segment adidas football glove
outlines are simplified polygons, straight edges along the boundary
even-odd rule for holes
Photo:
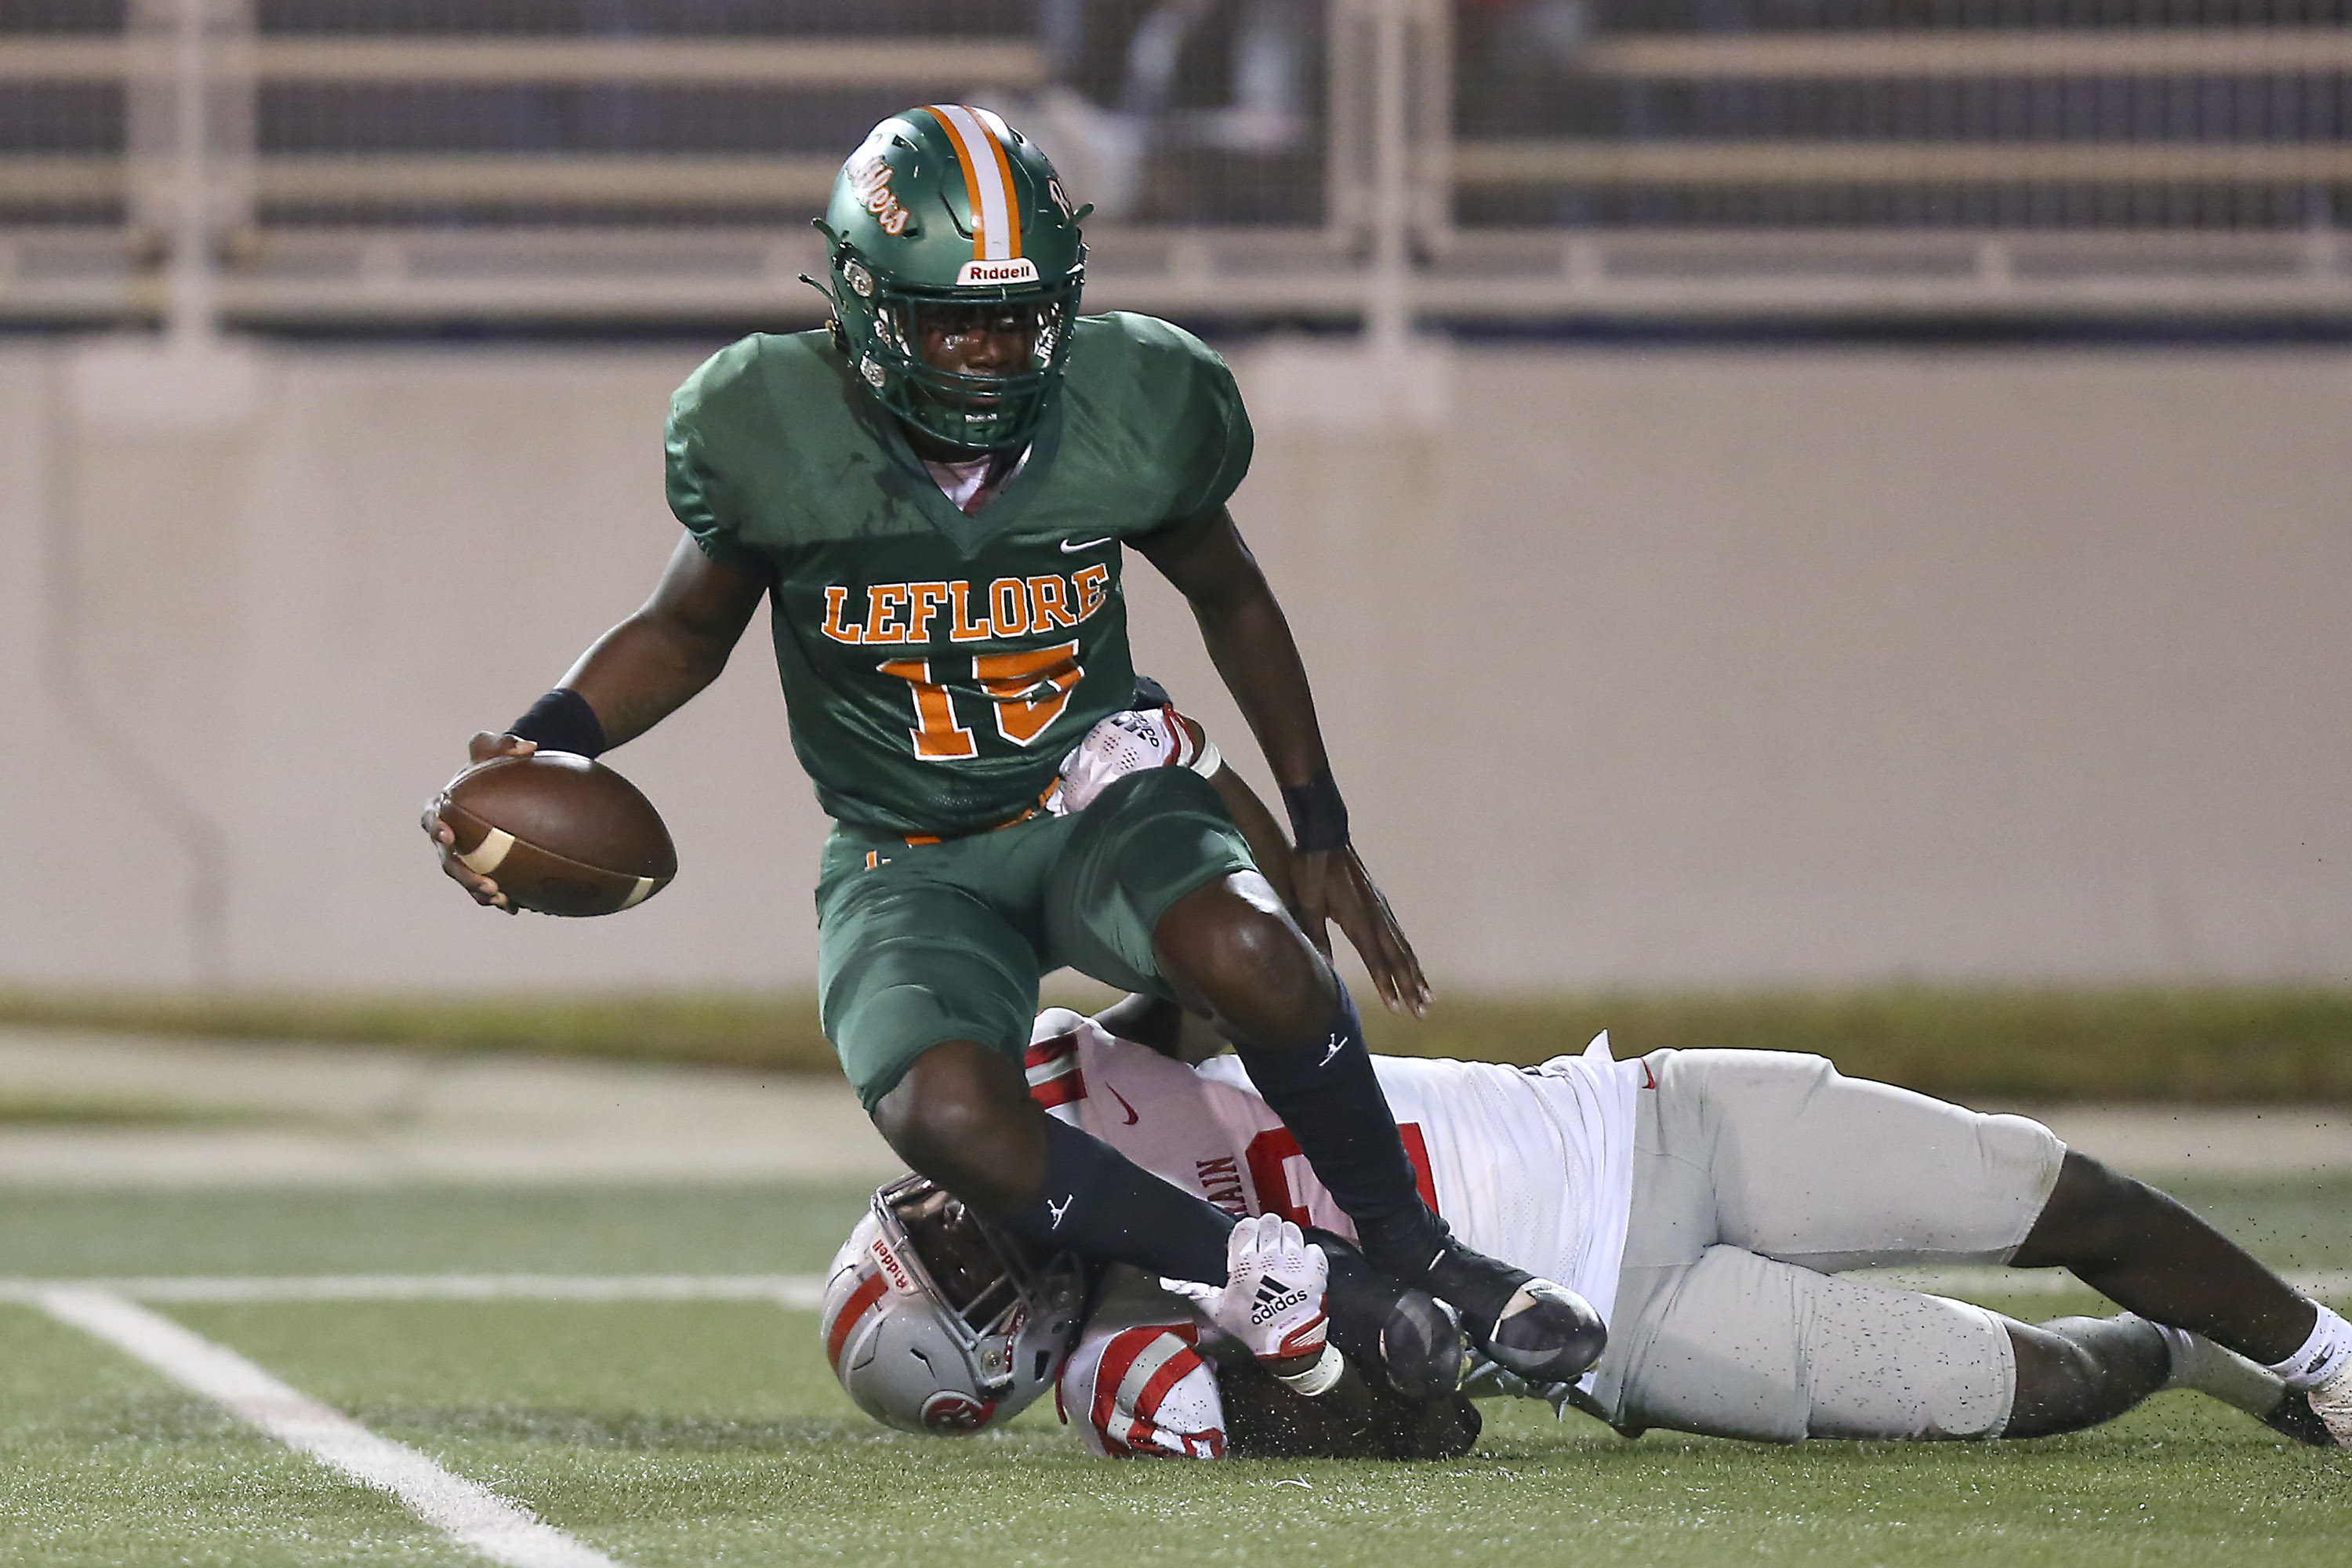
[[[1188,767],[1207,776],[1223,765],[1213,743],[1204,739],[1196,745],[1186,721],[1172,707],[1115,712],[1099,721],[1063,759],[1059,776],[1045,805],[1052,815],[1068,815],[1086,808],[1109,784],[1131,773],[1166,766]]]
[[[1228,1281],[1221,1288],[1187,1280],[1162,1279],[1163,1287],[1193,1301],[1214,1327],[1242,1342],[1259,1360],[1272,1361],[1319,1354],[1326,1346],[1328,1319],[1324,1304],[1328,1264],[1319,1246],[1307,1242],[1297,1226],[1274,1214],[1238,1221],[1228,1239]]]

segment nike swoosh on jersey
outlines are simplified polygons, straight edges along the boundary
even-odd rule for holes
[[[1130,1126],[1137,1124],[1139,1117],[1135,1110],[1113,1086],[1106,1082],[1104,1086],[1118,1101],[1125,1113],[1125,1121],[1123,1124]]]
[[[1080,542],[1062,541],[1059,544],[1059,548],[1063,553],[1075,553],[1110,542],[1112,536],[1104,536],[1100,538]]]

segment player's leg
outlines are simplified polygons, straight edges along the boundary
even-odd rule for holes
[[[1165,1275],[1223,1283],[1231,1217],[1044,1110],[1031,1100],[1021,1061],[1036,998],[1039,932],[1017,926],[1003,906],[1029,910],[1041,902],[1036,888],[1074,824],[1039,821],[1034,826],[913,850],[835,841],[820,889],[820,963],[824,1026],[880,1130],[902,1157],[1008,1230],[1040,1244]],[[1451,1388],[1460,1375],[1461,1337],[1429,1296],[1397,1286],[1334,1238],[1327,1298],[1333,1343],[1400,1392],[1426,1397]]]
[[[1093,1261],[1127,1263],[1162,1275],[1221,1284],[1224,1278],[1230,1216],[1136,1165],[1100,1141],[1048,1115],[1030,1098],[1023,1071],[1004,1050],[951,1038],[924,1049],[873,1107],[875,1123],[900,1156],[1006,1229],[1045,1247],[1066,1248]]]
[[[2306,1396],[2340,1443],[2352,1443],[2352,1329],[2335,1311],[2301,1293],[2168,1194],[2070,1150],[2050,1199],[2010,1261],[2017,1267],[2064,1267],[2120,1306],[2156,1322],[2205,1337],[2278,1373],[2288,1394]],[[2331,1418],[2331,1402],[2343,1406]]]
[[[877,1127],[902,1159],[1015,1234],[1099,1261],[1124,1261],[1156,1273],[1222,1283],[1230,1216],[1159,1179],[1078,1130],[1050,1117],[1030,1099],[1020,1062],[1035,1002],[1038,962],[1031,942],[980,898],[943,875],[960,858],[953,845],[886,856],[840,834],[829,847],[819,889],[821,1010],[824,1028]]]
[[[1919,1440],[1998,1436],[2010,1419],[2020,1371],[2007,1319],[1971,1304],[1825,1275],[1718,1244],[1690,1263],[1630,1272],[1619,1289],[1612,1336],[1595,1387],[1608,1418],[1627,1430],[1653,1426],[1763,1441],[1791,1442],[1811,1437]]]
[[[1409,1162],[1364,1047],[1360,1021],[1342,983],[1303,937],[1269,884],[1253,869],[1236,869],[1216,876],[1176,898],[1152,925],[1152,954],[1159,977],[1185,1006],[1206,1016],[1234,1047],[1255,1086],[1298,1139],[1302,1150],[1341,1208],[1362,1226],[1401,1208],[1422,1206]]]
[[[1621,1293],[1607,1374],[1615,1403],[1602,1411],[1625,1427],[1658,1426],[1763,1441],[1832,1438],[1914,1441],[2052,1435],[2109,1421],[2168,1384],[2169,1355],[2161,1332],[2142,1320],[2074,1318],[2032,1326],[1969,1303],[1822,1274],[1728,1246],[1717,1246],[1693,1264],[1639,1273]]]
[[[2113,1417],[2162,1386],[2194,1385],[2263,1415],[2262,1373],[2206,1342],[2126,1319],[2111,1327],[2078,1319],[2030,1327],[1974,1306],[1832,1276],[1724,1242],[1727,1229],[1812,1253],[1825,1266],[1896,1258],[1865,1250],[1872,1239],[1900,1238],[1910,1258],[1982,1258],[2030,1224],[2042,1179],[2031,1136],[1995,1133],[1990,1160],[1972,1129],[1904,1100],[1846,1108],[1855,1146],[1894,1168],[1904,1155],[1876,1141],[1870,1121],[1891,1115],[1937,1160],[1956,1161],[2026,1194],[2004,1208],[1924,1225],[1901,1203],[1893,1215],[1854,1205],[1861,1174],[1802,1146],[1832,1134],[1807,1120],[1809,1106],[1846,1098],[1845,1084],[1819,1058],[1761,1053],[1661,1053],[1644,1058],[1645,1089],[1637,1098],[1633,1193],[1609,1346],[1595,1369],[1591,1408],[1627,1431],[1650,1424],[1768,1440],[1828,1436],[1912,1438],[2054,1432]]]
[[[2112,1420],[2167,1386],[2171,1370],[2171,1352],[2157,1325],[2130,1316],[2116,1318],[2067,1317],[2035,1325],[2005,1321],[2016,1367],[2015,1396],[2001,1436],[2024,1438],[2074,1431]]]
[[[1443,1298],[1463,1313],[1466,1330],[1517,1369],[1555,1382],[1577,1374],[1599,1350],[1599,1320],[1573,1295],[1460,1246],[1423,1202],[1345,988],[1255,868],[1244,840],[1207,782],[1184,770],[1160,769],[1118,779],[1080,815],[1048,889],[1046,929],[1055,956],[1114,985],[1168,994],[1213,1019],[1234,1047],[1254,1084],[1295,1136],[1319,1179],[1357,1225],[1365,1255],[1397,1279]]]
[[[2231,1405],[2301,1441],[2326,1447],[2332,1439],[2306,1405],[2291,1402],[2278,1374],[2199,1335],[2127,1313],[2113,1318],[2068,1317],[2032,1326],[2009,1324],[2018,1365],[2018,1391],[2006,1436],[2031,1436],[2074,1430],[2114,1418],[2154,1392],[2180,1387],[2199,1391]]]
[[[1638,1097],[1637,1142],[1689,1172],[1703,1190],[1705,1242],[1723,1242],[1823,1273],[1883,1263],[2004,1264],[2024,1240],[2058,1180],[2065,1149],[2046,1129],[2022,1117],[1980,1114],[1895,1086],[1844,1077],[1823,1057],[1773,1051],[1698,1049],[1654,1052],[1643,1058],[1647,1086]]]
[[[1825,1058],[1773,1052],[1687,1051],[1653,1054],[1659,1138],[1706,1175],[1710,1237],[1823,1272],[1876,1263],[1978,1262],[2071,1268],[2088,1283],[2140,1315],[2204,1334],[2253,1359],[2301,1367],[2306,1388],[2352,1360],[2352,1342],[2328,1335],[2343,1321],[2306,1300],[2168,1197],[2066,1150],[2046,1129],[2022,1117],[1985,1115],[1889,1085],[1843,1077]],[[2190,1386],[2218,1363],[2183,1352]]]
[[[2069,1151],[2046,1204],[2010,1261],[2019,1268],[2063,1267],[2118,1304],[2147,1318],[2200,1332],[2263,1363],[2283,1361],[2309,1337],[2315,1316],[2312,1302],[2170,1196],[2078,1152]]]
[[[1566,1289],[1464,1246],[1423,1200],[1364,1042],[1360,1020],[1344,985],[1295,925],[1268,884],[1255,870],[1230,873],[1178,898],[1152,928],[1159,973],[1188,1005],[1209,1016],[1234,1047],[1255,1086],[1296,1138],[1319,1179],[1355,1224],[1362,1254],[1387,1275],[1449,1302],[1480,1349],[1519,1373],[1551,1383],[1576,1377],[1600,1352],[1606,1334],[1598,1313]]]

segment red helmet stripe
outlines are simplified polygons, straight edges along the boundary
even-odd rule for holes
[[[828,1359],[837,1376],[840,1372],[840,1359],[846,1342],[859,1323],[888,1288],[887,1279],[878,1271],[866,1277],[847,1299],[827,1331],[826,1349]]]

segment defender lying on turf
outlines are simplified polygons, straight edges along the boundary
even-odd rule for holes
[[[2352,1330],[2167,1196],[2070,1150],[2035,1121],[1976,1113],[1891,1086],[1843,1078],[1824,1058],[1773,1052],[1666,1049],[1617,1063],[1603,1037],[1536,1068],[1382,1058],[1374,1064],[1427,1200],[1470,1246],[1580,1291],[1606,1318],[1608,1348],[1578,1383],[1537,1389],[1483,1366],[1465,1387],[1570,1402],[1630,1432],[1649,1426],[1768,1440],[2042,1436],[2109,1421],[2165,1386],[2195,1386],[2312,1444],[2352,1444]],[[1010,1416],[1052,1383],[1097,1452],[1211,1456],[1225,1450],[1431,1457],[1466,1450],[1478,1427],[1466,1399],[1406,1400],[1349,1370],[1321,1340],[1323,1257],[1348,1226],[1286,1130],[1212,1034],[1169,1005],[1137,996],[1091,1021],[1063,1009],[1039,1015],[1026,1062],[1034,1098],[1150,1171],[1234,1214],[1279,1217],[1234,1230],[1226,1289],[1160,1289],[1128,1269],[1088,1282],[1070,1258],[1040,1259],[919,1179],[887,1186],[835,1260],[822,1318],[830,1361],[855,1400],[882,1421],[913,1429],[971,1430]],[[1963,1302],[1834,1277],[1867,1264],[2062,1266],[2129,1311],[2032,1326]],[[1272,881],[1284,885],[1283,848],[1267,816],[1226,771],[1215,778]],[[1118,770],[1093,735],[1066,766],[1071,808]],[[1093,1284],[1076,1352],[1054,1331]],[[1319,1227],[1320,1249],[1279,1222]]]
[[[2110,1171],[2021,1116],[1986,1116],[1887,1085],[1843,1078],[1822,1058],[1766,1051],[1666,1049],[1615,1063],[1601,1040],[1537,1068],[1378,1057],[1377,1070],[1439,1211],[1471,1245],[1573,1286],[1604,1310],[1608,1348],[1577,1386],[1535,1389],[1481,1367],[1467,1393],[1524,1393],[1578,1406],[1629,1432],[1650,1426],[1764,1440],[2043,1436],[2109,1421],[2163,1387],[2195,1386],[2312,1444],[2352,1441],[2352,1336],[2336,1312],[2307,1300],[2162,1193]],[[922,1181],[888,1185],[835,1259],[822,1322],[836,1375],[870,1415],[908,1429],[971,1430],[1007,1418],[1051,1384],[1096,1452],[1209,1457],[1226,1451],[1431,1458],[1466,1450],[1478,1429],[1467,1400],[1404,1401],[1349,1374],[1320,1399],[1301,1398],[1252,1364],[1310,1327],[1311,1311],[1251,1313],[1320,1280],[1315,1248],[1247,1224],[1236,1230],[1228,1291],[1189,1301],[1126,1269],[1100,1279],[1076,1348],[1034,1329],[1088,1284],[1069,1258],[1038,1259]],[[1342,1232],[1346,1224],[1231,1059],[1174,1060],[1200,1047],[1167,1008],[1125,1004],[1094,1020],[1058,1008],[1040,1015],[1029,1059],[1036,1098],[1171,1182],[1229,1209]],[[2029,1325],[1973,1305],[1833,1275],[1866,1264],[2062,1266],[2132,1312]]]

